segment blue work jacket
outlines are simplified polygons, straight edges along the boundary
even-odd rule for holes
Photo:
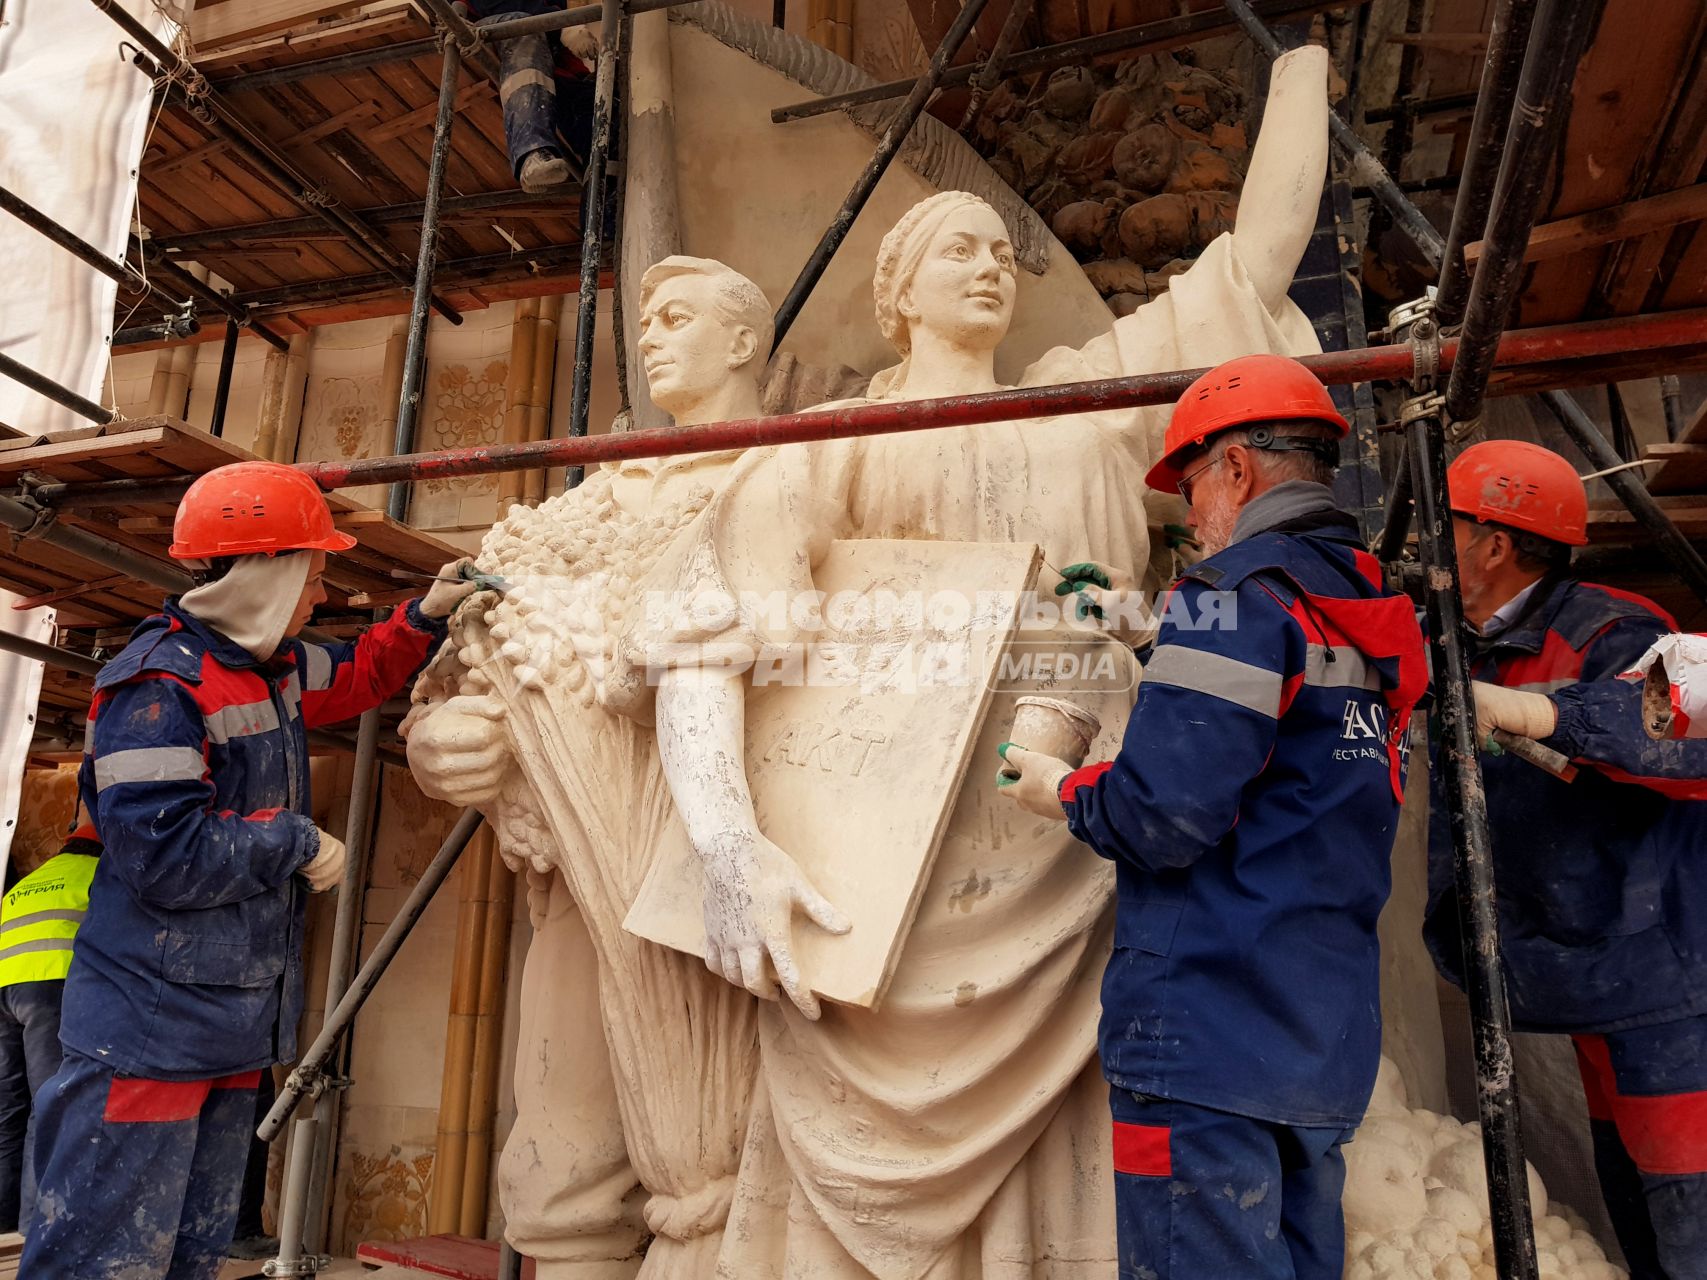
[[[1068,775],[1060,792],[1074,834],[1117,865],[1116,945],[1104,980],[1100,1048],[1106,1077],[1121,1088],[1290,1125],[1344,1127],[1358,1123],[1373,1087],[1380,1049],[1378,917],[1388,895],[1412,705],[1427,685],[1421,635],[1409,600],[1385,591],[1378,563],[1361,549],[1353,521],[1329,509],[1245,538],[1188,571],[1171,594],[1118,756]]]
[[[1631,593],[1562,577],[1543,580],[1512,624],[1492,637],[1473,637],[1472,675],[1478,680],[1553,695],[1560,709],[1560,728],[1546,743],[1586,764],[1569,784],[1513,756],[1482,756],[1503,960],[1512,1019],[1523,1030],[1578,1033],[1614,1031],[1707,1012],[1707,809],[1703,802],[1707,754],[1692,744],[1652,744],[1639,723],[1639,689],[1614,680],[1675,624],[1657,604]],[[1441,973],[1463,986],[1462,939],[1446,805],[1437,780],[1431,809],[1428,911],[1424,935]]]
[[[320,646],[289,639],[267,663],[169,602],[163,612],[139,623],[128,645],[97,676],[80,779],[81,799],[104,843],[66,988],[60,1036],[64,1045],[117,1071],[153,1079],[201,1079],[243,1072],[293,1058],[302,998],[301,956],[307,885],[297,874],[319,851],[319,835],[311,814],[306,729],[347,720],[400,691],[446,631],[411,603],[349,645]]]

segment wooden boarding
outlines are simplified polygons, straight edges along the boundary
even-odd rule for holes
[[[1642,460],[1658,462],[1658,466],[1650,466],[1642,469],[1650,491],[1657,495],[1662,494],[1671,495],[1707,492],[1707,443],[1680,442],[1650,445],[1643,451]]]
[[[759,825],[764,834],[797,859],[807,878],[854,922],[847,936],[829,936],[798,917],[793,941],[803,976],[814,991],[831,1000],[863,1007],[877,1006],[899,958],[957,799],[968,763],[992,697],[996,665],[1014,629],[1021,595],[1033,586],[1042,558],[1036,546],[893,540],[837,541],[813,577],[827,599],[841,592],[872,599],[874,615],[885,591],[928,599],[948,591],[968,601],[1005,600],[960,626],[871,625],[841,633],[826,627],[813,641],[850,646],[861,676],[876,675],[885,656],[899,660],[896,682],[800,683],[757,690],[748,698],[746,728],[747,766]],[[623,926],[631,933],[695,955],[703,954],[702,880],[697,857],[685,840],[657,856]],[[935,666],[952,651],[959,663]]]
[[[363,1265],[382,1268],[368,1274],[376,1277],[429,1275],[461,1280],[497,1280],[499,1248],[497,1242],[452,1235],[440,1235],[399,1241],[368,1241],[357,1246],[356,1257]],[[522,1280],[530,1280],[534,1273],[534,1260],[523,1258],[522,1263]]]

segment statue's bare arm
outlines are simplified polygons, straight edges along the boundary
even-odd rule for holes
[[[1240,197],[1234,232],[1236,249],[1262,302],[1271,313],[1280,308],[1315,228],[1326,172],[1328,152],[1327,50],[1316,46],[1305,46],[1287,52],[1274,62],[1262,123]]]
[[[744,760],[745,686],[741,676],[717,669],[685,668],[665,671],[658,686],[655,721],[663,771],[704,872],[705,961],[711,971],[765,999],[776,999],[778,981],[805,1017],[816,1019],[820,1004],[802,978],[792,952],[792,924],[796,908],[827,932],[845,933],[849,921],[813,887],[790,856],[759,832]]]

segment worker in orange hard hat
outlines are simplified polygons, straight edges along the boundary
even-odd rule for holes
[[[80,783],[81,801],[104,845],[66,984],[61,1034],[66,1060],[38,1096],[37,1205],[21,1273],[40,1277],[116,1275],[210,1277],[218,1272],[233,1230],[262,1070],[292,1058],[303,995],[301,961],[306,896],[341,882],[344,845],[312,820],[306,730],[355,717],[401,691],[446,634],[447,617],[477,585],[448,564],[431,590],[349,644],[314,645],[296,638],[321,601],[328,554],[349,549],[355,540],[337,530],[322,493],[302,471],[269,462],[244,462],[212,470],[192,484],[177,512],[170,554],[193,569],[199,584],[138,625],[129,643],[96,677]]]
[[[1635,1280],[1707,1278],[1707,909],[1707,807],[1700,778],[1677,777],[1681,753],[1656,751],[1641,723],[1639,696],[1608,685],[1676,626],[1660,605],[1635,594],[1581,581],[1571,573],[1572,550],[1587,543],[1585,486],[1565,458],[1534,443],[1496,439],[1471,446],[1452,462],[1447,475],[1480,726],[1540,739],[1585,765],[1569,784],[1512,757],[1486,757],[1483,766],[1506,978],[1513,1022],[1520,1030],[1572,1034],[1588,1103],[1603,1196]],[[1446,799],[1437,789],[1431,814],[1430,898],[1424,933],[1442,973],[1462,986],[1462,945]]]
[[[1409,711],[1427,683],[1421,636],[1410,601],[1385,589],[1382,573],[1328,488],[1347,423],[1320,382],[1297,361],[1257,354],[1228,362],[1199,377],[1178,403],[1148,484],[1186,497],[1207,555],[1174,585],[1117,758],[1075,770],[1060,760],[1004,743],[1003,793],[1040,817],[1067,821],[1075,835],[1117,866],[1115,949],[1105,974],[1099,1048],[1110,1091],[1121,1276],[1157,1280],[1340,1280],[1344,1250],[1342,1145],[1361,1119],[1375,1080],[1380,1053],[1378,916],[1389,892],[1389,855],[1397,832]]]

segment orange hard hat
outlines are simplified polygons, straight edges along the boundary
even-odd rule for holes
[[[248,461],[221,466],[199,477],[186,492],[177,511],[169,554],[176,559],[201,559],[305,550],[342,551],[355,546],[356,539],[336,530],[322,491],[309,476],[287,465],[264,461]]]
[[[1165,433],[1163,457],[1147,472],[1146,483],[1151,490],[1177,494],[1185,460],[1214,434],[1254,423],[1282,421],[1307,421],[1333,427],[1341,438],[1349,432],[1349,425],[1318,378],[1297,361],[1277,354],[1256,354],[1232,359],[1202,374],[1185,392],[1174,409]]]
[[[1583,482],[1565,458],[1542,446],[1517,440],[1489,440],[1474,445],[1462,452],[1448,468],[1447,479],[1450,509],[1456,514],[1478,522],[1489,522],[1570,546],[1586,545],[1587,497]]]

